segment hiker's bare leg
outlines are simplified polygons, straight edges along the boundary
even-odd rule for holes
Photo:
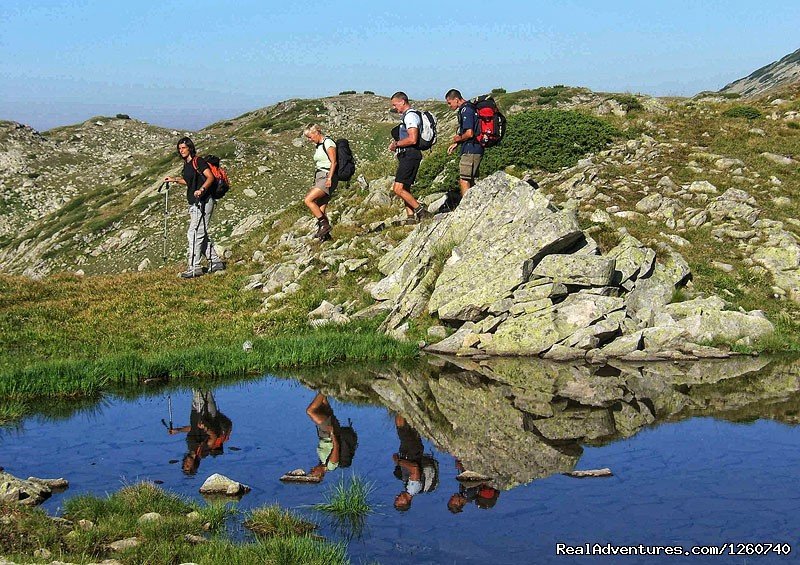
[[[404,187],[403,183],[394,182],[393,187],[393,193],[402,199],[406,206],[406,212],[408,216],[411,216],[416,208],[418,208],[419,204],[412,194]]]
[[[459,187],[462,198],[470,188],[474,185],[474,181],[466,179],[459,179]]]
[[[326,397],[318,392],[307,408],[306,412],[310,419],[316,424],[321,424],[333,413]]]
[[[318,188],[312,186],[303,201],[309,209],[314,217],[318,219],[324,215],[324,211],[321,207],[326,205],[330,197],[325,192]]]

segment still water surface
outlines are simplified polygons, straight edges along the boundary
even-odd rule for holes
[[[800,466],[800,368],[795,364],[750,359],[681,367],[674,364],[596,368],[502,360],[481,362],[432,359],[404,367],[356,367],[224,384],[204,391],[219,412],[206,428],[222,427],[219,455],[199,447],[186,432],[170,435],[160,420],[169,421],[170,401],[174,428],[190,425],[198,390],[179,388],[150,391],[141,396],[113,395],[60,419],[40,415],[0,432],[0,464],[16,476],[67,477],[71,489],[46,501],[44,508],[56,514],[65,497],[88,492],[100,495],[141,479],[162,482],[164,488],[199,500],[199,484],[212,473],[222,473],[253,488],[237,505],[242,510],[277,502],[322,523],[322,534],[334,539],[346,537],[352,562],[411,563],[654,563],[654,557],[557,557],[555,544],[718,545],[728,542],[791,543],[792,556],[660,558],[662,563],[799,563],[800,499],[797,483]],[[289,470],[319,465],[319,434],[306,409],[318,393],[325,395],[341,427],[351,421],[359,440],[350,468],[329,470],[319,485],[282,484],[277,478]],[[375,484],[372,501],[378,507],[359,536],[350,535],[309,510],[341,478],[355,474]],[[394,509],[397,494],[416,491],[394,459],[420,460],[419,451],[425,452],[423,478],[437,468],[435,489],[414,494],[407,512]],[[611,468],[614,477],[578,479],[561,474],[569,470]],[[480,484],[461,485],[455,478],[463,468],[492,478]],[[186,452],[196,454],[199,465],[194,476],[181,471]]]

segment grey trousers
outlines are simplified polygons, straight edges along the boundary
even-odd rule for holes
[[[214,198],[210,198],[204,203],[200,203],[189,206],[190,222],[187,234],[188,240],[188,244],[187,261],[189,270],[201,270],[200,261],[204,256],[211,263],[220,261],[213,244],[209,236],[208,231],[215,203]]]

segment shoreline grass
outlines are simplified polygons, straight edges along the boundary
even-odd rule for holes
[[[341,302],[356,297],[360,308],[367,298],[361,287],[348,288],[349,282],[332,280],[330,274],[303,278],[301,290],[281,306],[263,310],[262,293],[242,291],[248,277],[234,267],[222,277],[204,277],[196,281],[180,281],[168,270],[81,278],[69,275],[59,275],[38,281],[0,274],[0,425],[22,418],[37,401],[93,398],[116,387],[136,385],[150,379],[212,378],[263,374],[271,370],[326,366],[331,364],[411,359],[419,354],[413,343],[401,343],[377,331],[380,319],[356,321],[344,325],[316,329],[309,326],[306,314],[326,298]],[[254,345],[249,352],[242,349],[246,340]]]
[[[271,563],[347,564],[346,544],[330,542],[317,536],[297,535],[290,529],[280,529],[267,539],[256,538],[253,542],[233,542],[224,530],[224,517],[232,511],[220,510],[219,505],[202,505],[166,491],[151,483],[137,483],[102,498],[91,495],[81,495],[67,500],[64,505],[64,520],[54,520],[41,509],[0,503],[0,554],[17,562],[38,561],[33,552],[49,551],[46,561],[94,562],[113,557],[125,563],[172,563],[193,562],[201,564],[223,563],[230,564]],[[139,545],[117,552],[111,551],[109,543],[127,538],[136,538]],[[139,523],[139,517],[148,512],[158,512],[161,517],[153,521]],[[253,510],[254,515],[272,507]]]
[[[399,342],[380,333],[369,331],[359,331],[363,326],[349,329],[345,326],[338,330],[316,330],[304,335],[254,339],[252,351],[245,352],[240,345],[227,347],[203,347],[184,350],[171,350],[151,355],[130,353],[93,360],[65,360],[40,362],[19,368],[0,370],[0,397],[19,406],[42,397],[55,398],[75,398],[93,396],[113,386],[134,384],[153,378],[170,380],[190,376],[216,377],[264,373],[270,370],[325,366],[341,362],[392,361],[416,357],[417,349],[415,344]]]

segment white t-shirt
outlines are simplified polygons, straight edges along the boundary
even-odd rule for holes
[[[313,155],[316,170],[329,170],[331,165],[332,164],[326,150],[332,147],[335,149],[336,145],[332,138],[326,137],[321,144],[317,145],[316,149]]]

